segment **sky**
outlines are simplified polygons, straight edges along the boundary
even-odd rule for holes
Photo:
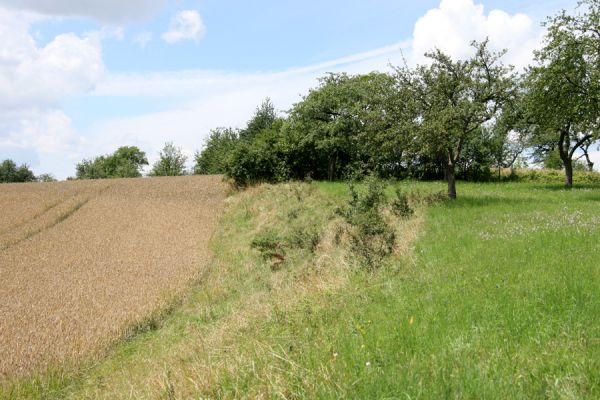
[[[576,0],[424,0],[420,1],[384,0],[306,0],[302,1],[278,0],[233,1],[229,0],[0,0],[0,158],[28,164],[36,174],[51,173],[59,179],[74,175],[76,163],[83,159],[109,153],[124,145],[135,145],[147,153],[150,163],[154,162],[165,142],[172,142],[188,155],[190,166],[195,152],[201,149],[211,129],[218,127],[242,127],[265,97],[269,98],[283,114],[328,72],[366,73],[374,70],[386,71],[406,59],[412,65],[425,62],[424,53],[436,47],[459,59],[470,55],[470,42],[488,37],[493,50],[509,49],[504,61],[522,69],[531,62],[533,50],[539,47],[544,33],[541,22],[562,9],[573,10]],[[600,151],[592,155],[600,165]]]

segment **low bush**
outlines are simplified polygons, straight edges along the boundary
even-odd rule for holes
[[[355,184],[350,184],[350,199],[347,205],[336,210],[337,214],[343,217],[349,226],[348,232],[352,251],[363,265],[369,269],[375,268],[392,252],[395,242],[395,232],[385,219],[383,211],[387,204],[384,182],[374,176],[369,176],[364,181],[365,189],[362,193],[357,190]]]

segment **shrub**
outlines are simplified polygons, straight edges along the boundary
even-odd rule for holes
[[[382,181],[374,176],[370,176],[365,179],[365,193],[360,193],[353,184],[350,184],[350,199],[345,207],[337,209],[337,213],[342,216],[349,225],[348,233],[350,238],[351,250],[365,267],[372,269],[378,266],[384,258],[392,252],[395,241],[395,233],[386,221],[382,212],[386,204],[385,185]]]
[[[391,205],[392,211],[396,216],[401,217],[405,217],[403,218],[409,217],[414,214],[414,210],[410,207],[407,195],[402,192],[400,188],[396,188],[396,198],[392,201]]]

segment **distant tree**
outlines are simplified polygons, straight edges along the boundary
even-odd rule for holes
[[[562,160],[561,159],[558,149],[556,149],[553,151],[547,152],[543,161],[543,167],[547,169],[552,169],[559,170],[563,169],[564,165]]]
[[[43,173],[38,176],[37,179],[40,182],[55,182],[58,180],[51,174],[47,173]]]
[[[76,175],[77,179],[96,179],[141,177],[141,168],[148,163],[145,153],[135,146],[124,146],[117,149],[113,154],[101,156],[88,160],[84,160],[76,165]]]
[[[528,119],[534,126],[531,144],[535,147],[534,155],[537,161],[544,161],[557,151],[565,172],[565,183],[569,188],[573,183],[573,164],[576,153],[581,150],[585,156],[592,142],[598,138],[598,126],[600,111],[600,15],[600,2],[596,0],[584,0],[579,3],[581,14],[569,15],[564,11],[548,20],[544,47],[535,53],[536,66],[531,67],[526,83]],[[593,166],[588,154],[588,168]]]
[[[439,50],[425,55],[432,60],[432,64],[411,69],[406,66],[396,69],[398,79],[412,89],[412,97],[419,111],[418,126],[413,143],[419,153],[431,155],[443,161],[443,166],[448,186],[448,196],[452,199],[456,198],[455,171],[465,148],[480,133],[483,125],[499,115],[503,105],[509,101],[514,94],[514,78],[509,67],[504,66],[500,61],[502,53],[491,53],[488,49],[488,42],[472,43],[476,51],[475,55],[466,61],[455,61]]]
[[[30,182],[35,181],[36,177],[26,164],[19,165],[18,167],[13,160],[7,159],[0,163],[0,183]]]
[[[154,164],[150,173],[150,176],[179,176],[185,174],[185,164],[187,157],[182,153],[181,149],[174,146],[172,142],[167,142],[160,153],[160,159]]]
[[[246,127],[239,132],[239,137],[243,140],[251,140],[263,130],[271,128],[271,127],[277,118],[277,113],[273,104],[269,98],[266,98],[256,109],[254,114],[247,124]]]
[[[212,174],[224,174],[226,171],[226,165],[234,149],[239,138],[238,132],[231,128],[218,128],[211,131],[210,135],[206,141],[203,149],[195,155],[195,160],[194,173],[203,175]]]
[[[515,97],[512,102],[505,104],[500,117],[495,119],[494,123],[484,129],[489,130],[490,138],[490,148],[493,160],[493,164],[497,168],[498,178],[501,178],[501,168],[508,168],[514,169],[519,158],[528,147],[531,136],[531,126],[527,121],[525,117],[523,101],[524,101],[522,90],[515,91]]]

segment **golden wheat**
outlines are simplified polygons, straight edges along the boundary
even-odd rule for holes
[[[3,212],[0,223],[0,380],[26,375],[44,368],[89,357],[105,348],[155,311],[163,308],[200,274],[209,257],[208,242],[223,206],[225,188],[220,177],[180,177],[166,178],[66,182],[46,184],[1,185],[0,190]]]

